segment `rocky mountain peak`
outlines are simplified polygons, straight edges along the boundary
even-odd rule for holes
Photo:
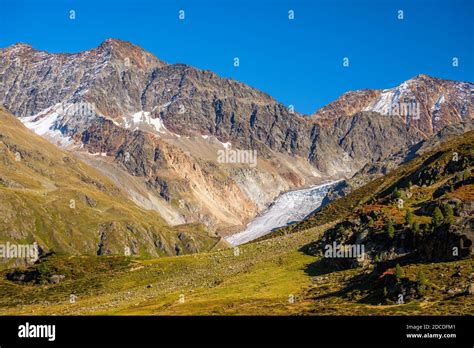
[[[92,49],[93,50],[105,51],[112,57],[116,59],[122,60],[126,67],[131,67],[134,65],[143,70],[148,70],[165,66],[167,64],[142,48],[129,42],[113,38],[109,38],[104,41],[96,48]]]
[[[30,44],[22,43],[17,43],[2,49],[0,49],[0,59],[7,59],[12,62],[18,61],[18,59],[22,59],[24,58],[29,59],[37,50],[34,49]]]
[[[117,39],[110,37],[102,42],[100,45],[102,47],[113,47],[114,45],[117,46],[127,46],[129,47],[131,46],[138,47],[127,41],[123,40]]]
[[[32,47],[31,45],[26,43],[20,43],[22,42],[11,45],[3,50],[14,51],[18,51],[32,49]]]

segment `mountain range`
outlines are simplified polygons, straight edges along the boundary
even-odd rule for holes
[[[450,125],[471,123],[473,115],[473,83],[444,80],[421,74],[387,90],[365,90],[349,92],[311,115],[303,115],[281,104],[268,95],[235,80],[222,78],[213,73],[181,64],[168,64],[137,46],[121,40],[108,39],[96,48],[73,54],[54,54],[37,50],[26,44],[17,44],[0,50],[0,103],[15,116],[27,127],[95,170],[137,208],[151,214],[155,211],[164,225],[177,227],[192,223],[202,223],[213,233],[223,236],[240,230],[283,192],[320,183],[330,179],[351,178],[355,174],[415,146]],[[257,151],[256,167],[245,163],[224,163],[218,160],[220,151]],[[94,252],[103,224],[96,223],[91,228],[89,253]],[[43,247],[79,252],[79,246],[67,246],[44,239]],[[167,253],[197,250],[194,246],[184,247],[170,242]],[[22,137],[33,137],[21,130]]]

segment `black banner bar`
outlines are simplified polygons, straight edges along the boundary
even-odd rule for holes
[[[281,317],[161,317],[60,317],[56,316],[42,317],[22,317],[0,317],[0,344],[1,348],[19,345],[49,346],[71,344],[126,345],[191,345],[266,344],[296,344],[355,345],[397,345],[401,344],[432,346],[473,346],[474,338],[474,317],[431,317],[425,316],[411,317],[407,316],[393,317],[345,317],[323,316]],[[43,325],[54,325],[54,338],[50,326]],[[40,335],[44,337],[18,337]]]

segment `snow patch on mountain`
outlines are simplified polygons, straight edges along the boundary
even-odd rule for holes
[[[59,129],[58,129],[61,118],[63,115],[56,111],[63,105],[60,103],[44,110],[38,114],[26,117],[19,117],[20,121],[28,128],[37,134],[46,138],[53,143],[56,143],[64,147],[74,144],[71,138],[63,135]]]
[[[391,106],[399,100],[399,92],[397,93],[393,90],[384,90],[380,96],[379,98],[378,98],[362,110],[365,111],[370,111],[377,112],[383,114],[387,114],[389,111]]]
[[[407,98],[414,99],[413,93],[411,89],[411,85],[413,84],[413,80],[409,80],[404,82],[398,86],[390,89],[386,89],[382,91],[381,95],[371,103],[362,110],[376,112],[380,113],[384,115],[389,115],[394,106],[398,105],[401,101]]]
[[[445,96],[443,95],[441,95],[436,102],[434,106],[433,106],[431,111],[434,112],[435,112],[439,111],[442,105],[445,101]]]
[[[122,117],[123,122],[123,126],[126,128],[140,129],[143,127],[149,127],[153,130],[158,133],[162,133],[163,134],[167,132],[167,130],[160,118],[155,118],[151,117],[151,113],[144,111],[139,111],[128,117]]]
[[[222,146],[226,149],[228,149],[233,145],[229,142],[225,142],[225,143],[219,141]]]
[[[24,124],[28,128],[32,130],[37,134],[43,136],[50,132],[54,131],[55,124],[57,123],[59,115],[57,112],[53,112],[48,114],[43,117],[33,116],[21,118],[20,119]]]

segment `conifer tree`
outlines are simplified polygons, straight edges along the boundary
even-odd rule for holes
[[[449,225],[453,223],[454,219],[454,213],[453,209],[450,204],[445,204],[444,209],[445,215],[444,222]]]
[[[439,226],[443,223],[444,219],[444,217],[439,207],[436,207],[434,210],[432,219],[432,223],[434,227],[438,227]]]
[[[390,219],[388,219],[385,226],[385,231],[390,239],[393,239],[395,231],[392,220]]]
[[[407,210],[405,218],[406,222],[408,225],[412,225],[414,221],[414,215],[411,210]]]
[[[398,283],[404,275],[404,273],[402,267],[397,263],[396,267],[396,271],[395,275],[397,280]]]

